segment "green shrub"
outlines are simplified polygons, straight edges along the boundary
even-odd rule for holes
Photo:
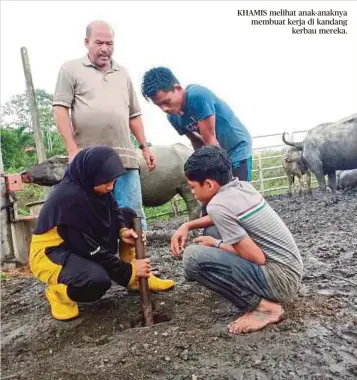
[[[23,191],[20,191],[16,193],[18,200],[18,211],[19,215],[29,215],[29,209],[25,204],[45,199],[44,198],[44,194],[45,188],[41,186],[37,185],[29,184],[25,184],[24,189]]]

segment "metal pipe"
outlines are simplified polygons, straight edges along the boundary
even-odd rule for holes
[[[141,295],[141,303],[143,312],[144,324],[146,326],[151,326],[154,324],[153,315],[152,305],[150,291],[147,278],[139,277],[139,287]],[[142,240],[142,236],[143,232],[142,233],[141,218],[136,216],[133,220],[133,227],[135,232],[137,233],[138,237],[135,241],[136,259],[145,259],[146,257],[145,248],[144,244]]]

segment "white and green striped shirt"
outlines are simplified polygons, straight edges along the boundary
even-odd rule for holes
[[[270,206],[263,197],[251,184],[236,179],[221,188],[208,204],[207,211],[221,235],[224,242],[231,245],[248,236],[263,250],[266,256],[266,264],[262,267],[269,285],[276,296],[280,301],[289,300],[297,291],[302,277],[303,263],[298,249],[291,233],[283,221]]]

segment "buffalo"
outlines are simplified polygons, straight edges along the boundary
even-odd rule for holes
[[[336,191],[336,170],[348,170],[357,168],[357,113],[335,122],[321,124],[309,130],[303,142],[291,142],[286,140],[284,132],[283,137],[284,144],[294,147],[302,152],[302,157],[306,162],[308,167],[316,176],[319,186],[320,191],[324,193],[325,203],[330,203],[326,193],[326,188],[325,175],[328,174],[328,184],[332,191],[332,201],[337,202]]]

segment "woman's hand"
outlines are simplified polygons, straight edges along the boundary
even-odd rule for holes
[[[135,243],[135,239],[139,238],[138,237],[137,233],[132,229],[121,229],[119,235],[121,240],[126,243],[133,246]],[[142,240],[144,244],[145,246],[147,241],[146,238],[146,234],[144,231],[142,235]]]
[[[144,277],[148,278],[150,276],[151,272],[150,259],[148,258],[144,258],[146,259],[137,259],[135,263],[136,267],[136,276],[139,277]]]

